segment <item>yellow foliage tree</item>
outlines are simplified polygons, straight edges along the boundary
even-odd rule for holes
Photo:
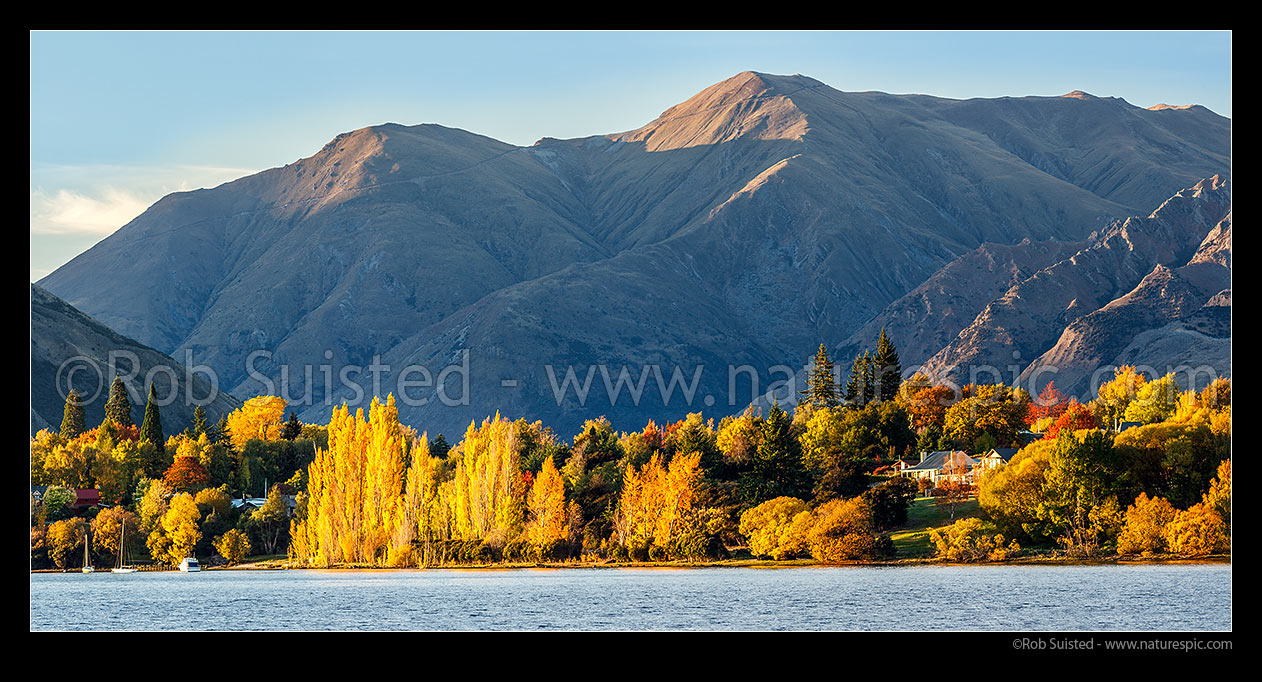
[[[750,551],[757,556],[765,556],[777,560],[793,558],[805,552],[806,546],[806,535],[802,531],[803,523],[794,524],[800,515],[806,515],[805,528],[813,526],[813,519],[805,501],[790,497],[778,497],[763,503],[742,513],[738,528],[740,533],[746,537]]]
[[[526,536],[528,541],[534,545],[545,546],[553,542],[565,540],[568,535],[568,516],[565,502],[565,485],[550,455],[543,463],[541,470],[531,486],[528,502],[530,519],[526,526]]]
[[[1209,506],[1199,503],[1184,511],[1178,512],[1165,529],[1165,538],[1168,549],[1172,553],[1187,556],[1203,556],[1211,554],[1224,548],[1227,540],[1225,524],[1220,516]]]
[[[177,565],[186,557],[192,556],[194,549],[201,538],[201,532],[198,524],[201,515],[193,496],[187,493],[181,493],[171,498],[166,513],[162,515],[160,523],[150,534],[146,543],[154,560],[163,562],[173,566]]]
[[[1157,497],[1149,498],[1146,493],[1141,493],[1125,512],[1125,523],[1118,537],[1117,550],[1119,554],[1130,554],[1151,555],[1166,551],[1166,528],[1178,512],[1165,498]]]
[[[275,396],[259,396],[248,400],[238,409],[228,415],[227,425],[232,445],[240,452],[248,441],[256,438],[267,441],[279,439],[284,420],[284,415],[287,405],[285,399]]]

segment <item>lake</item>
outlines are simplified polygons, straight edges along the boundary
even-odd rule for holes
[[[865,630],[1146,631],[1231,629],[1231,566],[1227,564],[1176,564],[1168,565],[1026,566],[1005,565],[876,567],[541,569],[389,571],[228,571],[30,575],[31,630]]]

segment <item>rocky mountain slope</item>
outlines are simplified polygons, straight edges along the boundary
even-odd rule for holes
[[[905,367],[919,366],[928,374],[957,383],[994,380],[995,373],[1036,393],[1051,379],[1061,391],[1086,399],[1115,366],[1130,364],[1151,366],[1150,374],[1163,374],[1184,365],[1211,368],[1217,375],[1230,375],[1231,201],[1230,181],[1215,175],[1173,195],[1147,217],[1135,216],[1117,222],[1085,242],[1024,243],[1002,247],[988,244],[949,263],[924,284],[890,305],[839,348],[843,353],[872,345],[882,326],[894,337],[909,340],[899,351]],[[1190,383],[1207,381],[1208,373]]]
[[[239,406],[241,402],[216,389],[204,372],[189,373],[183,364],[162,353],[116,333],[37,285],[31,285],[31,435],[44,428],[60,429],[66,394],[73,387],[85,403],[85,423],[91,428],[101,423],[113,376],[109,371],[112,353],[115,367],[123,378],[132,404],[132,419],[137,424],[142,423],[148,392],[147,376],[151,376],[160,401],[166,401],[174,384],[176,396],[168,405],[159,407],[164,431],[169,435],[183,430],[192,423],[195,406],[191,400],[202,401],[213,395],[214,399],[203,407],[209,420],[214,421]],[[132,357],[139,362],[132,366]]]
[[[422,364],[434,376],[470,349],[468,404],[442,406],[433,385],[418,387],[400,414],[419,428],[450,433],[497,409],[569,429],[600,413],[633,425],[706,407],[713,414],[739,410],[750,398],[731,396],[727,365],[752,364],[765,385],[775,364],[799,365],[821,341],[844,339],[956,258],[986,244],[1042,243],[1049,259],[1123,216],[1140,214],[1177,190],[1229,167],[1230,121],[1199,107],[1150,111],[1117,100],[1083,95],[967,100],[838,91],[812,78],[747,72],[715,84],[636,131],[517,147],[450,127],[383,125],[342,134],[314,156],[210,189],[172,195],[43,280],[41,284],[120,332],[178,356],[185,349],[220,371],[224,387],[244,398],[289,375],[288,397],[309,404],[302,417],[321,420],[336,401],[374,392],[374,380],[350,370],[353,387],[343,386],[341,369],[380,358],[392,368],[379,374],[376,389],[396,392],[404,364]],[[664,405],[659,390],[636,406],[624,397],[612,405],[597,369],[593,400],[556,400],[548,377],[602,363],[615,379],[623,364],[637,383],[645,367],[659,366],[667,380],[677,366],[686,378],[705,365],[695,402]],[[997,265],[988,292],[1044,264],[1039,257],[1023,254],[1012,267]],[[980,299],[972,294],[956,315],[967,318]]]

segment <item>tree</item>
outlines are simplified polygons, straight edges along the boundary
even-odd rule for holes
[[[281,439],[292,441],[300,436],[302,429],[302,424],[297,418],[295,413],[291,411],[288,419],[283,426],[280,435]]]
[[[876,351],[872,359],[872,364],[874,371],[875,396],[878,401],[893,401],[898,395],[902,377],[901,363],[896,348],[889,339],[883,326],[878,339]]]
[[[269,441],[278,439],[281,433],[286,405],[286,401],[282,398],[274,396],[259,396],[248,400],[239,408],[228,415],[226,425],[233,447],[239,451],[252,439],[259,439]]]
[[[959,520],[946,527],[930,530],[930,540],[935,546],[937,556],[942,559],[955,562],[1001,561],[1006,560],[1019,553],[1021,549],[1019,544],[1014,540],[1006,546],[1004,536],[998,532],[994,525],[975,518]]]
[[[1056,418],[1054,422],[1044,431],[1044,439],[1055,440],[1062,430],[1067,430],[1071,432],[1087,429],[1099,429],[1100,425],[1093,411],[1086,406],[1080,404],[1075,400],[1071,400]]]
[[[216,551],[231,565],[237,564],[250,554],[252,548],[248,536],[243,532],[237,529],[231,529],[216,539],[213,544]]]
[[[173,566],[180,564],[183,559],[192,555],[194,549],[202,537],[198,522],[201,516],[193,496],[187,493],[180,493],[171,498],[168,509],[148,538],[146,543],[154,560],[163,562]]]
[[[832,562],[876,559],[889,554],[893,550],[887,538],[882,538],[877,532],[869,502],[863,496],[849,499],[837,499],[824,503],[814,512],[815,522],[807,534],[807,542],[812,558],[822,562]]]
[[[187,492],[192,493],[208,486],[211,482],[211,478],[205,467],[194,457],[179,457],[163,475],[163,481],[169,489],[178,492]]]
[[[807,387],[801,392],[812,407],[832,408],[840,404],[833,363],[829,358],[824,344],[821,343],[815,356],[813,366],[807,375]]]
[[[131,414],[132,408],[125,385],[120,378],[116,376],[111,384],[110,395],[104,407],[106,420],[110,421],[117,426],[122,427],[135,426]]]
[[[204,434],[208,434],[212,428],[207,420],[205,411],[201,405],[195,407],[192,424],[190,428],[189,433],[193,438],[197,438]]]
[[[72,388],[68,393],[63,412],[63,418],[58,435],[65,439],[71,439],[83,433],[85,429],[85,411],[81,401],[79,393]]]
[[[79,552],[86,540],[87,525],[82,518],[69,518],[51,524],[48,528],[46,539],[49,557],[57,568],[64,569],[72,565]]]
[[[814,522],[806,502],[792,497],[777,497],[745,511],[740,516],[739,531],[747,540],[750,551],[756,556],[765,556],[777,560],[794,558],[806,551],[806,535],[804,531],[794,532],[795,521],[801,514],[806,516],[802,525],[807,528]]]
[[[1170,373],[1161,378],[1143,385],[1139,390],[1134,400],[1127,405],[1124,416],[1127,421],[1136,421],[1146,424],[1150,424],[1165,421],[1174,415],[1179,396],[1179,392],[1174,374]]]
[[[863,354],[856,355],[844,392],[844,398],[847,405],[862,406],[866,404],[866,397],[872,393],[870,382],[869,357],[866,350]]]
[[[1177,511],[1166,499],[1159,497],[1150,497],[1145,493],[1141,493],[1125,512],[1125,520],[1117,541],[1117,552],[1126,555],[1132,554],[1149,555],[1165,552],[1167,548],[1165,530],[1167,526],[1175,518]]]
[[[273,486],[264,504],[249,515],[249,525],[257,531],[257,535],[262,541],[263,549],[265,554],[273,554],[280,545],[281,541],[288,529],[289,523],[288,505],[278,486]]]
[[[881,530],[896,528],[907,523],[909,506],[918,494],[918,486],[912,479],[900,476],[881,483],[865,492],[863,496],[867,498],[871,506],[876,527]]]
[[[973,495],[973,487],[965,478],[971,468],[958,453],[951,453],[947,458],[942,468],[942,477],[937,483],[937,504],[948,509],[949,518],[953,520],[955,511]]]
[[[755,504],[781,496],[800,497],[809,491],[809,478],[802,462],[801,444],[793,432],[791,419],[777,404],[773,403],[763,424],[762,435],[750,470],[741,476],[742,495],[746,501]]]
[[[531,486],[528,500],[529,516],[525,531],[528,541],[537,546],[547,546],[554,542],[565,540],[568,535],[568,520],[565,497],[565,486],[551,456],[544,460],[539,474]]]
[[[1168,549],[1171,553],[1188,556],[1203,556],[1211,554],[1225,547],[1227,538],[1225,525],[1221,517],[1211,508],[1206,505],[1197,503],[1185,511],[1177,512],[1165,529],[1165,538]]]
[[[1135,370],[1134,366],[1123,366],[1116,369],[1112,379],[1099,387],[1096,398],[1091,404],[1099,422],[1112,427],[1124,418],[1129,405],[1137,398],[1139,392],[1147,382],[1146,378]]]
[[[120,506],[114,506],[100,511],[91,522],[93,551],[98,558],[112,565],[117,561],[120,551],[120,535],[128,550],[128,553],[132,555],[142,547],[144,535],[141,533],[139,517],[134,513]]]
[[[153,443],[160,453],[164,450],[165,439],[163,435],[159,410],[156,401],[156,386],[150,382],[150,388],[140,432],[141,441]]]

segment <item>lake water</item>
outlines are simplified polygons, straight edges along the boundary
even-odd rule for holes
[[[455,570],[400,571],[222,571],[115,574],[30,574],[32,630],[901,630],[1231,630],[1231,566],[1226,564],[1182,564],[1178,565],[1038,566],[798,567],[787,568]]]

